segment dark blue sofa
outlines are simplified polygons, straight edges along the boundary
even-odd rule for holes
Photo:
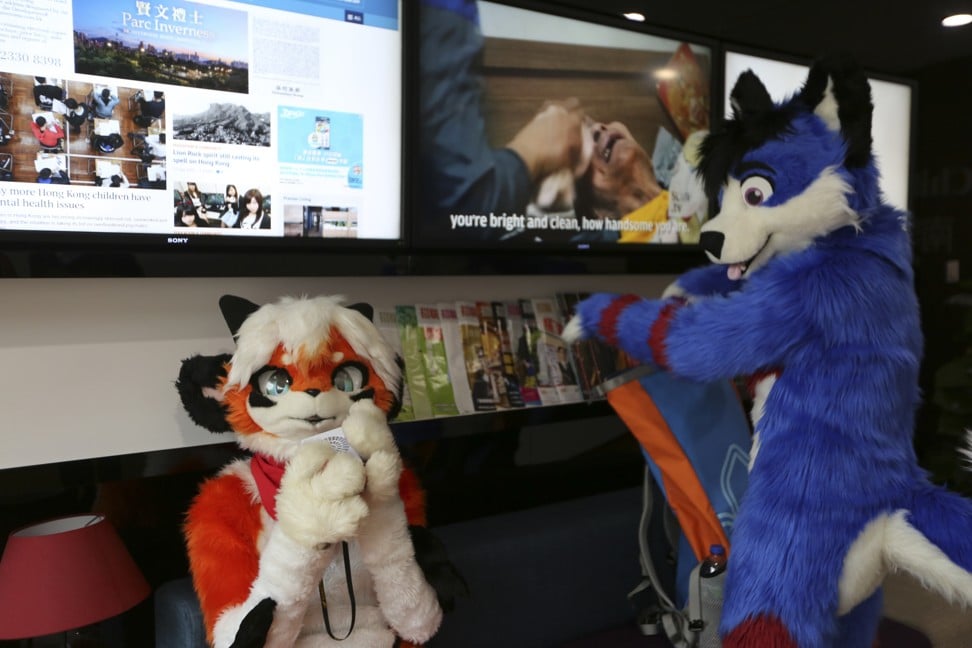
[[[653,646],[666,645],[637,635],[626,595],[640,580],[636,531],[641,511],[641,490],[637,487],[434,528],[436,534],[445,544],[452,559],[470,586],[470,596],[459,600],[455,610],[447,615],[437,636],[426,645],[430,648],[524,647],[546,648],[569,643],[573,646]],[[155,592],[156,648],[204,648],[205,640],[197,601],[188,578],[168,582]]]

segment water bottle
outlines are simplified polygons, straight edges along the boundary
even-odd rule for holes
[[[703,621],[698,644],[698,648],[719,648],[721,644],[718,634],[718,629],[723,600],[723,592],[727,557],[725,549],[722,545],[716,544],[710,546],[710,553],[702,562],[699,567],[699,582],[700,616]]]

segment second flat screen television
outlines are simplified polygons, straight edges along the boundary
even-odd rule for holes
[[[522,7],[483,1],[445,3],[428,1],[421,3],[418,63],[418,173],[411,242],[414,247],[490,249],[613,249],[650,244],[694,244],[709,208],[694,171],[695,147],[710,125],[712,49],[706,45],[617,26]],[[584,122],[589,156],[565,155],[559,122],[568,108],[579,111]],[[580,159],[574,168],[564,168],[563,160]]]

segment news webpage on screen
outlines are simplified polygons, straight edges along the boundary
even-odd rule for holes
[[[248,2],[157,0],[0,0],[0,230],[120,233],[204,234],[224,237],[397,239],[401,236],[402,46],[400,0],[252,0]]]
[[[421,158],[420,207],[414,212],[414,244],[433,246],[569,248],[695,243],[708,211],[707,199],[695,172],[698,145],[710,126],[712,50],[703,44],[494,2],[424,3],[420,17],[422,37],[419,47],[419,146]],[[566,111],[576,120],[572,130],[563,126]],[[568,143],[570,133],[582,144]]]

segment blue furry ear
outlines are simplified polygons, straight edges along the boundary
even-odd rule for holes
[[[240,327],[247,317],[260,308],[258,305],[244,298],[232,295],[223,295],[219,301],[219,305],[220,309],[233,337],[236,338]]]
[[[859,167],[867,165],[871,158],[873,108],[870,85],[864,72],[850,55],[842,53],[820,58],[812,65],[806,81],[798,97],[808,108],[817,114],[834,129],[839,128],[847,144],[846,166]]]

